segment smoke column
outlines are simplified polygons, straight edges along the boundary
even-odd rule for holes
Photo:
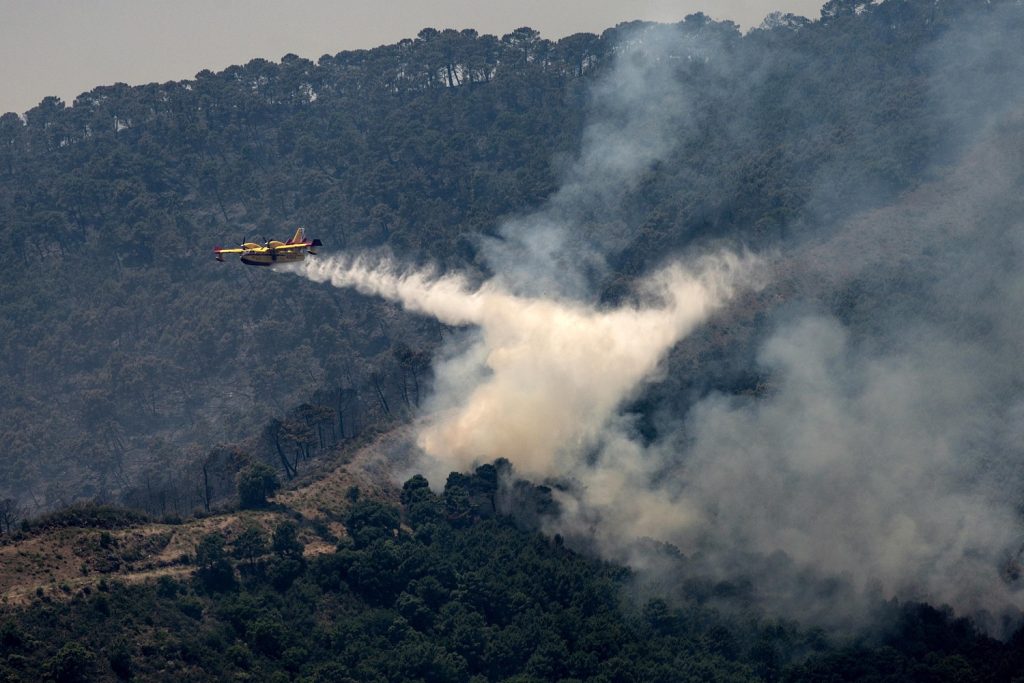
[[[481,251],[495,276],[477,288],[457,276],[403,271],[387,261],[340,257],[302,265],[302,276],[399,302],[407,309],[469,330],[462,343],[435,362],[435,385],[417,434],[430,477],[505,456],[528,478],[556,478],[570,485],[556,492],[563,513],[547,529],[593,545],[607,557],[655,572],[665,563],[636,539],[648,537],[673,543],[687,556],[664,573],[664,585],[679,585],[687,572],[722,580],[750,579],[768,610],[829,625],[860,623],[879,598],[921,599],[998,617],[1024,605],[1016,576],[1021,568],[1020,490],[1024,490],[1024,367],[1018,357],[1024,342],[1024,201],[1020,197],[1024,120],[1020,118],[1021,30],[1010,6],[952,32],[920,56],[932,73],[936,117],[964,147],[941,151],[931,179],[886,206],[821,229],[807,242],[783,244],[770,272],[758,259],[724,254],[662,268],[638,285],[635,302],[609,310],[593,304],[592,283],[605,272],[604,257],[618,248],[615,223],[624,196],[691,131],[692,102],[670,64],[699,63],[742,92],[752,75],[738,71],[713,37],[701,40],[671,32],[625,36],[644,49],[623,52],[595,86],[590,123],[559,191],[535,212],[507,221]],[[769,378],[770,391],[758,397],[711,394],[659,419],[654,443],[641,443],[621,406],[663,373],[667,352],[743,289],[769,286],[763,301],[790,298],[786,308],[768,310],[754,370]],[[738,111],[731,125],[738,141],[756,135],[755,112]],[[844,319],[829,307],[843,298],[854,303]]]

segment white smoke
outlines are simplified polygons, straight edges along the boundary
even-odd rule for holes
[[[637,302],[606,310],[569,300],[515,296],[493,280],[473,289],[459,276],[436,277],[427,272],[398,272],[390,262],[330,258],[305,263],[300,272],[310,279],[399,302],[408,310],[432,316],[447,324],[478,327],[479,333],[460,354],[437,367],[439,393],[429,405],[417,441],[425,453],[457,471],[504,456],[513,462],[522,473],[538,477],[575,475],[582,457],[615,433],[612,419],[618,408],[658,371],[659,363],[671,347],[729,299],[738,287],[754,283],[757,259],[724,253],[699,259],[691,270],[672,263],[640,283]]]

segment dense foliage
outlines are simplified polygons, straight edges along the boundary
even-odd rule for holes
[[[205,536],[196,548],[194,576],[187,581],[166,577],[147,585],[102,584],[68,598],[43,595],[28,609],[10,610],[0,618],[0,681],[37,680],[40,671],[55,681],[113,680],[420,681],[689,681],[1006,680],[1024,664],[1021,632],[1005,645],[977,634],[969,622],[924,605],[890,605],[891,618],[883,632],[858,642],[831,642],[821,632],[755,616],[728,620],[695,603],[669,604],[659,598],[637,599],[630,571],[582,557],[553,540],[517,527],[512,518],[495,513],[505,503],[494,466],[483,466],[473,476],[453,475],[440,496],[431,492],[422,476],[408,480],[402,492],[402,511],[374,501],[357,499],[344,519],[349,536],[334,552],[304,557],[294,521],[282,522],[270,537],[251,529],[227,543],[218,533]],[[517,506],[545,504],[544,490],[519,488]]]
[[[0,531],[5,549],[71,529],[105,550],[118,530],[154,519],[177,522],[200,509],[215,530],[218,508],[241,507],[246,515],[289,516],[270,533],[255,524],[230,535],[209,532],[194,545],[186,574],[177,559],[155,583],[90,582],[39,589],[31,603],[0,611],[0,680],[298,680],[302,681],[1011,680],[1024,670],[1024,633],[1007,621],[1001,643],[946,608],[878,599],[872,628],[828,633],[763,613],[754,599],[758,564],[740,567],[729,582],[699,574],[703,565],[666,546],[679,571],[668,587],[537,533],[540,519],[557,508],[552,490],[500,477],[495,466],[450,476],[441,496],[415,476],[403,486],[400,510],[349,489],[344,517],[322,507],[314,520],[272,498],[321,464],[335,466],[381,432],[415,415],[430,390],[430,357],[451,331],[383,302],[279,274],[213,262],[212,245],[289,234],[298,223],[333,251],[394,253],[400,261],[487,277],[482,239],[499,238],[502,221],[538,208],[556,192],[584,142],[595,91],[642,24],[550,41],[524,27],[500,38],[434,28],[392,46],[307,59],[259,60],[178,83],[98,87],[69,106],[50,97],[24,116],[0,116],[0,424]],[[930,65],[944,36],[1006,4],[1024,36],[1020,3],[830,0],[818,22],[776,13],[747,34],[697,14],[673,27],[687,109],[671,131],[673,150],[623,191],[621,212],[591,211],[580,234],[607,256],[609,268],[596,274],[593,300],[611,302],[664,257],[716,239],[767,248],[810,243],[838,218],[885,202],[918,184],[961,148],[965,120],[985,117],[984,74],[1001,67],[966,53],[962,70],[936,72]],[[659,417],[679,420],[694,397],[712,390],[759,395],[771,389],[738,356],[752,353],[768,307],[786,301],[784,273],[780,285],[706,326],[671,353],[662,380],[628,406],[641,437],[655,440]],[[851,283],[814,301],[852,327],[870,325],[872,301]],[[882,296],[907,286],[900,272],[886,271]],[[842,594],[842,577],[828,577],[820,591]],[[954,90],[953,108],[936,106],[942,88]],[[1007,581],[1020,577],[1016,555],[1006,563]]]
[[[0,117],[0,356],[0,419],[4,457],[0,462],[0,494],[30,513],[81,499],[120,500],[156,513],[187,513],[234,492],[235,474],[249,462],[211,443],[264,434],[263,458],[289,477],[304,457],[382,422],[405,419],[418,405],[430,355],[445,332],[437,324],[403,314],[392,305],[282,277],[215,263],[208,255],[213,244],[288,234],[299,223],[333,250],[389,249],[404,260],[486,273],[476,237],[493,233],[503,217],[537,208],[558,186],[564,161],[579,151],[593,84],[606,71],[631,24],[598,35],[578,34],[552,43],[526,27],[500,37],[432,28],[393,46],[322,56],[316,63],[287,54],[279,63],[259,59],[187,81],[133,87],[101,86],[76,98],[73,107],[50,97],[25,114]],[[926,48],[969,13],[991,11],[990,3],[829,2],[820,21],[773,14],[762,28],[742,35],[733,24],[694,15],[678,26],[679,43],[696,36],[716,50],[680,70],[694,110],[678,133],[679,148],[627,194],[621,216],[594,215],[589,237],[620,236],[609,248],[612,269],[599,288],[610,298],[653,263],[700,240],[729,236],[759,245],[912,185],[941,140],[950,138],[949,121],[927,98]],[[742,389],[749,377],[726,380]]]

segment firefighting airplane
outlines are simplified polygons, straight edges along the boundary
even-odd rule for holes
[[[299,227],[292,238],[287,243],[272,239],[264,244],[245,242],[238,248],[229,248],[215,247],[214,252],[218,261],[224,262],[223,254],[240,254],[240,261],[246,265],[261,266],[269,266],[277,264],[297,262],[304,260],[306,253],[316,254],[313,248],[322,246],[320,239],[306,240],[303,228]]]

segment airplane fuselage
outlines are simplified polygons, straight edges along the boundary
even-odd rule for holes
[[[303,261],[306,255],[305,251],[269,251],[254,252],[243,252],[240,256],[241,262],[247,265],[258,266],[269,266],[277,264],[290,263]]]

